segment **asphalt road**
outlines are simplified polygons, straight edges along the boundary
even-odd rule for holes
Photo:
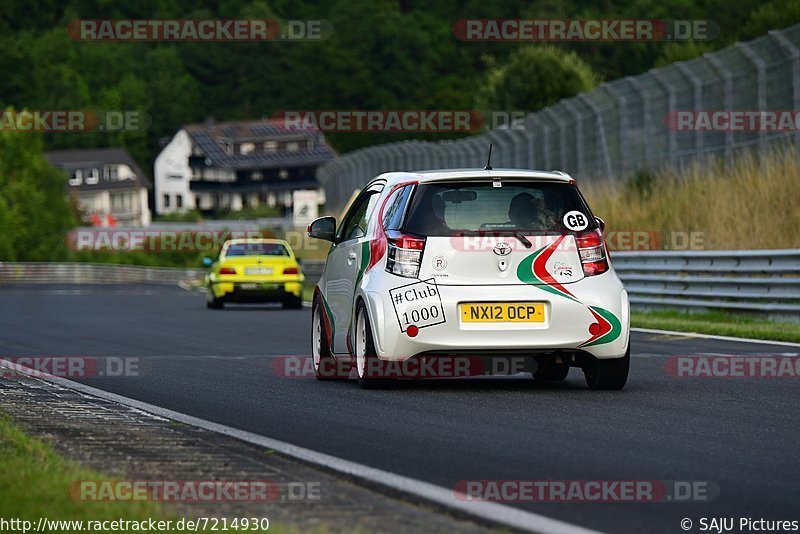
[[[700,518],[727,517],[779,520],[800,520],[798,378],[674,378],[663,368],[670,355],[797,354],[799,348],[637,333],[632,334],[633,361],[629,384],[622,392],[597,392],[587,389],[580,371],[573,369],[565,383],[547,388],[516,378],[417,381],[389,391],[362,391],[355,382],[322,384],[311,378],[278,377],[269,365],[277,355],[309,355],[310,310],[285,311],[272,305],[206,310],[202,296],[175,288],[73,286],[50,287],[0,286],[0,356],[62,355],[139,357],[146,363],[144,376],[123,378],[86,378],[84,382],[118,394],[450,488],[460,480],[661,480],[702,481],[720,494],[708,502],[511,504],[544,515],[608,532],[681,532],[680,519],[689,518],[698,532]]]

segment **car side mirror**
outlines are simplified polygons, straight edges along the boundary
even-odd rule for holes
[[[207,267],[211,266],[213,263],[213,259],[209,257],[203,257],[202,260],[202,264]]]
[[[598,217],[595,217],[597,223],[601,232],[604,232],[605,226],[605,222],[602,218]]]
[[[315,220],[308,226],[307,233],[309,237],[333,242],[335,237],[336,221],[334,217],[330,216],[322,217]]]

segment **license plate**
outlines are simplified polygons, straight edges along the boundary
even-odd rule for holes
[[[258,284],[252,283],[244,283],[239,286],[243,290],[254,290],[258,288]]]
[[[497,323],[519,322],[538,323],[544,322],[544,303],[538,302],[484,302],[480,303],[460,303],[460,312],[462,322],[478,323],[482,322]]]
[[[248,267],[250,268],[245,268],[245,274],[250,275],[271,275],[273,272],[273,268]]]

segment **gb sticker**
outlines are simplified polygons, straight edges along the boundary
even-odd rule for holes
[[[588,225],[588,217],[581,212],[574,210],[565,214],[563,218],[563,222],[566,227],[570,230],[575,231],[580,231],[585,229]]]

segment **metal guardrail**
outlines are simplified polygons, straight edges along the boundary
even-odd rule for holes
[[[38,262],[18,263],[0,262],[0,284],[11,283],[92,284],[123,284],[134,283],[175,284],[203,277],[205,270],[198,269],[167,268],[112,264],[65,262],[61,263]]]
[[[717,309],[764,314],[770,317],[800,320],[800,249],[784,250],[724,251],[672,251],[614,252],[612,256],[613,265],[628,290],[632,306],[639,310],[673,308],[696,311]],[[0,283],[62,283],[71,284],[94,283],[140,283],[173,284],[201,279],[206,270],[149,267],[111,264],[79,263],[0,263]],[[325,260],[306,260],[300,264],[308,283],[316,283],[324,269]]]
[[[632,306],[638,310],[673,308],[696,311],[718,309],[730,311],[763,313],[771,317],[800,320],[800,249],[784,250],[730,251],[672,251],[618,252],[612,254],[612,261],[629,294]]]

